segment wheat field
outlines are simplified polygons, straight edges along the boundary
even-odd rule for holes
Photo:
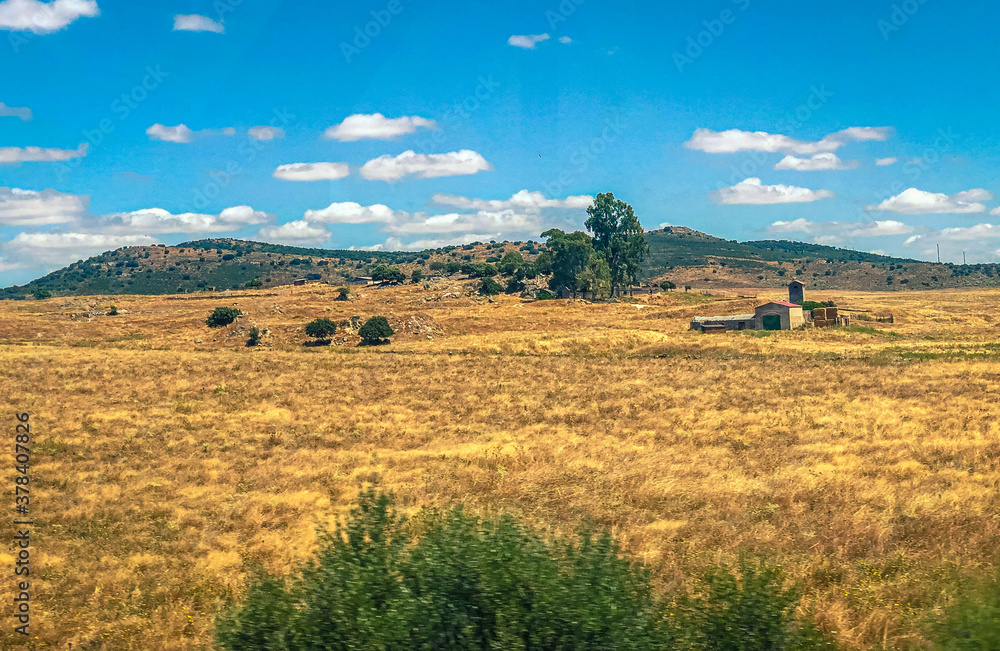
[[[761,290],[757,298],[671,293],[611,304],[560,300],[529,302],[505,295],[487,302],[446,284],[368,290],[349,302],[336,301],[333,287],[312,286],[224,295],[81,297],[0,303],[0,382],[12,451],[15,411],[32,414],[32,643],[39,649],[209,649],[213,618],[257,571],[287,574],[313,551],[315,528],[345,513],[361,487],[375,483],[394,492],[403,509],[461,504],[478,513],[510,512],[552,533],[570,533],[586,520],[617,535],[628,552],[648,563],[661,589],[677,589],[699,567],[750,550],[776,561],[803,589],[803,606],[847,648],[924,648],[919,621],[944,603],[958,576],[991,570],[1000,533],[1000,324],[993,309],[1000,291],[812,292],[810,300],[833,300],[855,318],[893,313],[893,324],[858,320],[859,328],[703,335],[687,330],[691,315],[746,312],[757,301],[783,298],[776,290]],[[314,318],[348,319],[382,314],[402,330],[389,346],[358,347],[354,334],[338,335],[331,346],[305,346],[304,325]],[[237,306],[247,314],[228,328],[210,330],[203,320],[217,306]],[[13,517],[13,451],[9,453],[3,517]],[[260,348],[244,347],[250,325],[269,330]],[[0,582],[0,599],[12,603],[14,576]],[[5,624],[0,647],[25,643]],[[12,568],[15,559],[9,543],[0,554],[0,565]],[[120,314],[100,316],[114,302]]]

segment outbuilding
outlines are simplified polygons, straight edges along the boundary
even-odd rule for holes
[[[786,301],[780,301],[763,304],[755,309],[754,318],[758,325],[757,329],[766,330],[788,330],[802,326],[805,322],[802,306]]]
[[[760,329],[756,323],[754,314],[739,314],[737,315],[715,316],[697,316],[692,319],[690,326],[691,330],[698,330],[706,333],[714,330],[709,329],[736,330],[749,330]]]

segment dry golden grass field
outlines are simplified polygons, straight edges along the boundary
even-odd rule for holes
[[[811,292],[810,300],[834,300],[847,315],[895,314],[894,324],[863,322],[865,328],[701,335],[687,330],[691,315],[746,312],[754,300],[679,293],[645,297],[638,304],[439,298],[453,289],[447,284],[368,290],[351,302],[334,302],[335,288],[320,286],[220,295],[92,297],[0,302],[0,386],[9,440],[13,441],[14,412],[30,412],[32,425],[32,630],[38,649],[209,649],[214,616],[258,566],[282,575],[311,553],[316,526],[346,512],[361,486],[375,481],[394,492],[404,509],[461,503],[478,513],[507,511],[552,532],[572,532],[585,519],[614,532],[629,552],[647,561],[665,591],[687,580],[687,570],[752,549],[773,559],[804,589],[803,602],[846,648],[921,648],[919,621],[942,603],[958,576],[992,569],[1000,532],[1000,291]],[[339,320],[380,314],[408,327],[386,347],[358,347],[352,334],[326,347],[306,347],[303,326],[317,316]],[[248,314],[230,327],[210,331],[203,321],[214,307],[235,305]],[[13,518],[13,442],[4,446],[3,519]],[[260,348],[244,347],[250,324],[270,330]],[[0,647],[20,645],[6,607]],[[15,578],[5,570],[0,599],[10,605]],[[0,566],[10,569],[15,561],[9,543],[0,550]],[[90,316],[115,303],[118,316]],[[779,291],[762,289],[759,299],[783,298]]]

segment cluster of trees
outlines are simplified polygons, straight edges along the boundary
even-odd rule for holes
[[[551,229],[542,234],[551,253],[551,289],[556,290],[565,287],[571,290],[599,295],[611,296],[638,283],[642,264],[649,251],[642,227],[630,205],[615,198],[612,193],[601,193],[588,210],[587,229],[593,236],[581,231],[566,233],[559,229]]]
[[[362,345],[377,345],[385,343],[389,343],[388,338],[395,334],[385,316],[375,316],[368,319],[361,327],[358,332],[362,339]],[[313,345],[329,345],[331,337],[337,332],[338,326],[334,321],[326,318],[318,318],[306,325],[305,334],[314,339]]]

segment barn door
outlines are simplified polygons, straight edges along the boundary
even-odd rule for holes
[[[762,318],[763,330],[781,330],[781,320],[780,315],[764,315]]]

